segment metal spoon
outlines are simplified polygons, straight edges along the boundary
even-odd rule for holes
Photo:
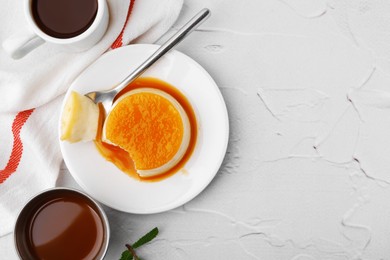
[[[197,14],[188,22],[160,47],[144,62],[130,74],[120,83],[112,89],[104,91],[95,91],[84,94],[97,104],[101,102],[107,115],[111,109],[115,96],[126,87],[130,83],[137,78],[160,58],[165,54],[171,49],[179,43],[189,34],[203,22],[210,14],[210,9],[203,9]]]

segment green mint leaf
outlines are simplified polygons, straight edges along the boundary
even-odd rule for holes
[[[155,238],[158,235],[159,231],[157,227],[156,227],[148,233],[142,237],[136,242],[131,246],[135,249],[149,242]]]
[[[123,252],[121,256],[120,260],[133,260],[133,255],[127,250]]]
[[[139,247],[149,242],[155,238],[158,235],[159,231],[157,227],[155,227],[155,228],[142,237],[136,242],[132,245],[130,249],[135,253],[134,249]],[[120,259],[118,260],[133,260],[133,255],[130,251],[129,249],[124,251],[123,251]],[[130,246],[128,245],[126,244],[126,246]],[[140,258],[139,260],[141,260]]]

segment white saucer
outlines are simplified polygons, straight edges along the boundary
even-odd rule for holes
[[[198,123],[198,136],[195,149],[191,157],[182,170],[168,178],[158,182],[139,182],[121,171],[114,165],[103,158],[96,149],[93,142],[79,143],[72,144],[60,141],[61,150],[66,164],[71,174],[82,188],[88,193],[103,204],[124,212],[143,214],[162,212],[180,206],[189,201],[201,192],[211,181],[217,172],[223,160],[227,148],[229,131],[227,110],[222,96],[216,84],[207,72],[197,63],[187,56],[177,51],[171,51],[162,58],[143,74],[143,77],[155,77],[167,82],[179,89],[188,99],[196,112]],[[155,45],[138,44],[124,47],[108,52],[83,72],[72,85],[65,96],[66,101],[71,89],[83,94],[95,90],[101,90],[110,88],[116,84],[159,47]]]

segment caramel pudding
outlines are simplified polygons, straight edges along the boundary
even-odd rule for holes
[[[197,138],[197,120],[193,109],[189,101],[181,92],[171,85],[163,81],[153,78],[139,78],[133,82],[122,92],[115,102],[114,108],[109,114],[105,121],[104,126],[100,128],[95,143],[97,148],[103,157],[115,164],[119,169],[136,179],[142,181],[160,181],[183,169],[194,150]]]
[[[134,163],[135,168],[138,174],[142,177],[149,177],[161,174],[173,168],[183,157],[189,145],[191,133],[190,123],[187,115],[183,108],[172,96],[161,90],[150,88],[139,88],[126,93],[116,100],[104,123],[102,140],[107,143],[118,146],[128,152]]]

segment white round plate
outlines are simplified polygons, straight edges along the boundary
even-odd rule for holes
[[[144,73],[142,77],[154,77],[169,83],[179,89],[188,99],[194,108],[198,122],[198,136],[194,152],[182,170],[159,182],[139,182],[118,169],[115,165],[107,161],[100,155],[93,142],[82,142],[71,144],[67,142],[60,141],[61,150],[66,164],[70,172],[77,182],[84,190],[103,204],[124,212],[143,214],[161,212],[180,206],[189,201],[201,192],[211,181],[217,172],[223,160],[227,148],[229,127],[227,110],[222,96],[216,84],[207,72],[197,63],[187,56],[177,51],[172,51],[163,57]],[[116,84],[157,49],[157,45],[138,44],[124,47],[108,52],[89,67],[77,78],[68,91],[64,100],[66,100],[71,90],[84,94],[96,90],[101,90],[110,88]]]

